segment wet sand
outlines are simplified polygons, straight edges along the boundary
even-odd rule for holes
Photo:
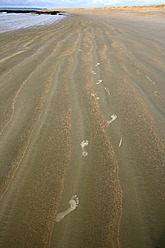
[[[147,14],[143,15],[100,14],[72,14],[57,24],[35,29],[30,29],[1,34],[0,39],[1,50],[0,55],[0,70],[1,74],[0,85],[0,155],[0,247],[7,248],[11,247],[60,248],[108,248],[112,247],[119,248],[151,248],[164,247],[165,217],[165,113],[165,86],[164,82],[165,74],[165,20],[157,12],[156,17]]]

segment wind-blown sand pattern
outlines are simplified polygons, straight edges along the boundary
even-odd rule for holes
[[[164,83],[165,73],[164,41],[165,37],[164,19],[154,19],[143,18],[149,15],[143,11],[143,17],[139,14],[133,14],[122,15],[117,10],[115,15],[102,12],[102,15],[94,15],[98,10],[91,13],[70,15],[58,24],[40,28],[1,34],[0,70],[1,74],[0,85],[0,173],[0,247],[37,248],[71,248],[75,247],[84,248],[89,247],[112,248],[149,248],[164,247],[165,217],[165,167],[165,132],[164,128],[165,110],[165,87]],[[159,17],[159,10],[155,16]]]

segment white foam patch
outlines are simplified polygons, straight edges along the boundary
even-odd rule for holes
[[[13,13],[0,13],[0,33],[16,30],[23,28],[23,29],[26,28],[37,26],[49,25],[55,23],[57,23],[63,19],[67,17],[63,15],[51,15],[45,14],[47,15],[42,14],[42,15],[33,14],[27,13],[29,14],[21,13],[17,14]]]

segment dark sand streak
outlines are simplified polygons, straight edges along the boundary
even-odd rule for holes
[[[57,113],[59,112],[62,106],[63,106],[64,110],[63,109],[64,113],[60,112],[62,114],[58,114],[58,121],[54,120],[55,127],[55,131],[59,133],[55,135],[60,137],[61,141],[55,140],[56,144],[54,144],[54,150],[56,146],[60,149],[64,146],[64,147],[68,148],[70,143],[66,135],[69,131],[69,122],[70,109],[67,115],[67,112],[65,118],[61,115],[65,114],[65,110],[66,108],[66,112],[69,105],[67,93],[66,91],[66,97],[63,97],[63,94],[65,94],[66,88],[65,76],[64,76],[68,69],[65,66],[65,74],[63,71],[61,76],[61,66],[63,69],[65,57],[69,55],[72,51],[71,46],[74,48],[77,44],[77,39],[75,39],[77,35],[71,34],[69,37],[69,41],[71,45],[69,47],[65,45],[65,43],[64,42],[65,48],[60,54],[60,60],[58,60],[53,64],[59,69],[52,72],[51,83],[49,89],[49,91],[52,84],[52,80],[54,81],[53,83],[58,82],[58,87],[54,94],[58,94],[56,93],[57,89],[61,94],[62,92],[62,98],[59,98],[59,96],[56,96],[55,100],[56,100],[58,104],[58,109]],[[54,178],[54,184],[58,185],[59,184],[58,188],[57,195],[58,196],[54,195],[53,199],[57,200],[55,206],[58,206],[58,202],[60,202],[60,197],[63,186],[63,180],[64,180],[59,174],[60,178],[58,179],[57,177],[57,180]],[[61,162],[62,163],[64,163],[64,170],[62,176],[64,177],[66,173],[69,163],[69,156],[65,163],[65,157],[68,156],[67,149],[65,149],[63,155],[60,159],[57,164]],[[48,230],[47,237],[43,238],[44,240],[41,239],[42,247],[47,247],[49,246],[51,231],[51,227],[48,233]],[[61,131],[61,135],[60,133],[60,129],[58,128],[62,128],[65,122],[68,127],[68,131],[66,131],[64,126],[64,130]],[[54,217],[53,219],[51,215],[51,219],[50,223],[53,223],[57,213],[54,209]],[[31,236],[34,237],[30,239],[32,243],[39,238],[33,236],[33,231]],[[17,236],[21,232],[20,227],[20,222],[17,228]],[[24,246],[28,247],[28,243],[24,242]],[[51,98],[49,93],[49,101],[53,100]],[[67,139],[65,140],[61,139],[62,136]],[[34,218],[34,223],[38,221],[38,220]],[[55,154],[55,158],[53,159],[57,159],[58,156]],[[60,171],[57,167],[58,172],[61,174],[61,169]],[[55,152],[57,152],[57,154],[60,153],[60,150]],[[60,121],[60,125],[56,125],[59,123]],[[50,176],[50,173],[48,173],[48,176]],[[54,53],[55,51],[57,49],[54,49]],[[49,57],[49,61],[50,59],[52,57]],[[62,85],[62,80],[64,81]],[[61,100],[59,101],[58,101],[58,97],[59,99]],[[43,236],[47,234],[44,234],[43,232]],[[56,72],[56,75],[53,74]],[[23,194],[22,198],[25,195]],[[68,41],[67,39],[67,43],[68,45]],[[45,180],[49,180],[47,179],[45,178]],[[27,229],[25,229],[26,233]],[[29,195],[29,193],[26,194]],[[16,171],[14,174],[15,175]],[[37,191],[38,192],[39,188]],[[60,191],[60,196],[59,194]],[[20,198],[20,193],[19,196]],[[21,202],[23,201],[22,199]],[[48,215],[47,218],[49,217]],[[39,230],[38,233],[40,232]],[[54,76],[54,80],[53,79]]]
[[[12,69],[13,70],[6,73],[8,74],[3,76],[5,77],[1,77],[1,82],[8,82],[7,87],[5,83],[5,85],[4,90],[2,87],[2,95],[1,99],[2,103],[5,107],[2,113],[1,121],[2,123],[0,127],[0,136],[3,132],[3,131],[8,125],[12,119],[14,112],[14,108],[16,100],[20,92],[24,86],[34,73],[40,68],[41,64],[45,63],[50,56],[56,56],[55,52],[57,51],[58,53],[58,48],[60,48],[62,42],[62,45],[67,38],[66,33],[64,34],[66,35],[62,34],[60,38],[60,42],[57,43],[56,48],[54,48],[54,43],[56,40],[53,35],[53,38],[47,42],[42,41],[42,45],[41,48],[39,43],[37,48],[36,53],[24,60],[23,63],[18,64]],[[16,89],[13,89],[13,81],[17,81]],[[4,98],[3,95],[3,91],[5,96],[6,96],[6,92],[8,89],[8,97]],[[29,76],[27,73],[27,78],[23,75],[29,71]],[[69,32],[68,36],[73,36]],[[48,53],[47,49],[48,47],[49,49],[49,53]],[[11,99],[11,95],[13,95],[13,99]],[[21,83],[21,78],[24,79]],[[29,68],[34,71],[31,72]],[[43,61],[40,63],[41,59]],[[29,50],[31,50],[30,47]],[[51,45],[51,50],[50,48]],[[46,53],[44,52],[47,51]],[[34,68],[35,65],[35,70]],[[11,84],[11,89],[10,87]]]
[[[125,37],[122,42],[118,42],[112,43],[112,47],[107,48],[106,58],[104,55],[103,45],[99,41],[99,55],[100,67],[103,75],[102,79],[109,88],[112,95],[105,102],[105,96],[102,102],[103,94],[101,89],[99,89],[100,102],[103,113],[107,116],[114,112],[118,114],[119,120],[116,125],[111,127],[110,136],[118,158],[120,169],[120,178],[123,190],[124,196],[123,204],[124,212],[120,237],[121,242],[124,247],[135,247],[134,238],[136,232],[132,228],[133,224],[128,223],[130,219],[140,234],[142,241],[137,237],[137,247],[151,247],[158,238],[158,230],[162,230],[164,222],[160,223],[160,219],[164,219],[164,212],[162,212],[164,199],[163,190],[165,186],[164,164],[165,150],[162,142],[162,138],[159,133],[156,126],[157,118],[151,116],[151,103],[154,104],[154,98],[149,98],[147,94],[153,86],[145,76],[147,74],[145,65],[138,62],[134,63],[138,59],[128,51],[130,51],[124,44],[128,44]],[[122,149],[122,151],[118,151],[118,143],[120,138],[119,133],[123,135],[126,148]],[[105,32],[104,42],[108,39],[112,40],[114,34],[111,33],[111,28],[109,28],[109,32]],[[136,69],[140,71],[141,77],[140,85],[135,83],[137,79]],[[132,69],[129,60],[125,58],[127,54],[132,55],[131,59]],[[142,95],[141,87],[145,87],[144,82],[146,81],[146,88]],[[138,183],[132,179],[131,170],[135,177]],[[134,191],[132,198],[134,201],[129,198],[128,193],[131,197],[131,191]],[[127,230],[128,236],[123,236],[124,230]],[[128,208],[127,217],[125,217],[125,209]],[[141,214],[141,221],[135,218]],[[157,200],[161,206],[156,208]],[[159,100],[158,110],[162,106]],[[111,113],[108,109],[108,104],[110,107]],[[118,77],[119,71],[122,76]],[[107,58],[109,58],[109,63],[107,63]],[[165,112],[161,112],[163,117]],[[133,155],[131,157],[128,151]],[[126,218],[128,221],[124,224]],[[128,207],[131,202],[132,206]],[[129,136],[129,144],[127,141]],[[149,70],[150,74],[153,71]],[[134,50],[136,48],[130,47]],[[133,137],[137,134],[136,138]],[[132,208],[134,210],[132,214]],[[148,222],[146,227],[146,222]]]
[[[32,132],[34,126],[35,128],[35,124],[38,120],[39,119],[35,117],[35,119],[32,126],[31,126],[29,130],[27,130],[25,136],[27,140],[27,145],[26,143],[23,152],[19,151],[17,156],[16,163],[17,164],[13,164],[9,172],[6,176],[6,180],[4,177],[1,187],[1,192],[3,192],[1,196],[1,200],[7,191],[12,180],[24,156],[28,146]],[[19,89],[13,101],[12,108],[13,111],[11,116],[9,120],[4,128],[9,125],[10,121],[11,123],[14,115],[15,106],[17,97],[28,80],[29,79],[35,74],[36,70],[34,70],[26,81],[24,82],[23,83]],[[37,112],[36,111],[39,111],[39,117],[41,113],[40,109],[42,109],[43,106],[40,107],[40,102],[37,108],[36,106],[35,114],[36,116]],[[50,61],[51,57],[56,55],[55,52],[57,48],[55,48],[52,53],[48,58]],[[53,79],[53,74],[55,73],[55,69],[52,73],[51,78],[51,80],[48,80],[48,84],[51,84]],[[43,97],[45,94],[44,92],[42,97],[41,95],[41,102],[43,101]],[[47,90],[47,86],[46,84],[45,90],[43,91]],[[49,63],[46,61],[43,61],[43,65],[45,62]],[[11,181],[10,182],[8,185],[7,181]],[[61,52],[60,54],[60,58],[62,56]],[[57,47],[61,44],[59,42],[59,44]],[[65,52],[65,57],[66,55],[66,50]],[[21,139],[23,140],[23,136]],[[53,66],[55,66],[54,64]],[[50,88],[50,85],[49,86]],[[22,148],[21,149],[22,151]]]

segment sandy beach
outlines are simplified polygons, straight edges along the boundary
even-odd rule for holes
[[[0,34],[0,136],[0,248],[7,248],[119,248],[165,248],[165,106],[165,16],[164,7],[157,8],[150,7],[137,9],[99,10],[62,10],[71,13],[57,24],[36,28],[13,31]]]

